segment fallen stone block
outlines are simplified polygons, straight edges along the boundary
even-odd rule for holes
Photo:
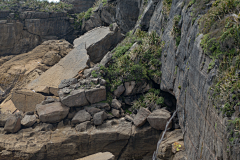
[[[11,116],[13,117],[8,118],[5,124],[4,129],[6,131],[12,133],[18,132],[21,128],[21,118],[16,116]]]
[[[40,105],[42,104],[37,105],[36,109],[39,116],[39,119],[43,122],[50,123],[54,123],[59,122],[67,116],[69,112],[69,108],[67,107],[66,107],[59,102],[55,102],[53,103],[48,104],[44,105]]]
[[[26,127],[31,127],[37,120],[36,115],[25,115],[23,119],[21,120],[21,124]]]
[[[161,130],[165,130],[166,125],[168,121],[171,117],[170,112],[166,111],[168,110],[162,109],[158,109],[154,111],[147,117],[147,119],[148,121],[152,128],[153,127],[154,129]],[[168,126],[171,128],[172,123]]]
[[[76,113],[77,114],[73,117],[72,122],[72,124],[75,124],[73,125],[78,124],[86,121],[90,121],[91,117],[91,115],[87,112],[84,110],[80,110],[80,111]]]
[[[143,108],[140,108],[135,118],[134,119],[134,125],[138,127],[142,126],[143,125],[144,125],[147,120],[148,115],[152,113],[147,109],[142,107]]]
[[[96,113],[93,118],[94,125],[101,125],[106,118],[107,120],[107,114],[103,111]]]
[[[17,109],[21,111],[26,112],[35,111],[35,109],[36,105],[42,102],[45,98],[43,95],[30,90],[15,90],[12,95],[12,101]]]

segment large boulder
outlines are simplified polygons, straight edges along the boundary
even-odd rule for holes
[[[148,115],[152,113],[147,109],[142,107],[141,107],[138,112],[134,119],[134,125],[138,127],[139,127],[143,125],[144,125],[144,124],[147,120]]]
[[[83,158],[77,159],[75,160],[114,160],[115,157],[112,153],[108,152],[100,152]]]
[[[37,120],[36,115],[25,115],[23,119],[21,120],[21,124],[26,127],[31,127]]]
[[[36,105],[42,102],[45,98],[43,95],[30,90],[15,90],[12,94],[12,101],[17,109],[21,111],[26,112],[35,111],[35,109]]]
[[[158,110],[154,110],[147,118],[147,119],[151,126],[152,127],[158,130],[164,130],[168,121],[171,117],[170,111],[169,113],[167,110],[163,109],[156,109]],[[172,123],[170,123],[169,128],[171,128]]]
[[[5,131],[12,133],[18,132],[21,128],[21,118],[16,116],[11,116],[13,117],[9,117],[6,122],[4,128]]]
[[[96,113],[93,118],[94,125],[101,125],[106,118],[107,120],[107,114],[103,111]]]
[[[65,96],[63,92],[65,91],[63,90],[62,92],[60,91],[61,94],[59,94],[61,101],[63,104],[69,107],[73,107],[82,106],[88,105],[89,103],[87,99],[85,94],[85,90],[83,89],[77,89],[79,90],[74,90],[68,93],[64,93],[69,95]]]
[[[72,122],[72,124],[78,124],[86,121],[90,121],[91,117],[91,115],[87,112],[84,110],[80,110],[80,111],[76,113],[77,114],[73,117]]]
[[[69,112],[69,108],[67,107],[66,107],[59,102],[55,102],[53,103],[48,104],[44,105],[40,105],[42,104],[37,105],[36,109],[39,116],[39,119],[43,122],[50,123],[54,123],[59,122],[67,116]]]

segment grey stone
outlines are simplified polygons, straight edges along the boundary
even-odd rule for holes
[[[41,125],[36,126],[35,130],[38,131],[51,131],[53,129],[53,125],[51,124],[45,123],[44,123],[40,124]]]
[[[70,111],[67,118],[69,119],[72,119],[75,115],[77,112],[75,111],[71,112]]]
[[[101,109],[94,107],[85,107],[85,110],[93,116],[94,114],[101,111]]]
[[[103,86],[99,87],[101,88],[96,88],[90,89],[85,91],[87,100],[92,104],[106,100],[106,88]]]
[[[100,109],[106,110],[107,111],[111,109],[110,105],[107,103],[98,103],[93,106],[95,106]]]
[[[106,118],[107,120],[107,114],[103,111],[96,113],[93,117],[94,126],[95,125],[101,125]]]
[[[102,79],[100,81],[100,85],[101,85],[105,86],[106,84],[106,80]]]
[[[71,122],[73,123],[71,124],[75,124],[73,125],[78,124],[86,121],[90,121],[91,117],[91,115],[87,112],[84,110],[80,110],[80,111],[76,113],[76,114],[73,118]]]
[[[128,122],[133,122],[133,118],[131,116],[127,115],[125,116],[125,120],[130,121]]]
[[[6,122],[4,128],[5,131],[12,133],[18,132],[21,128],[21,119],[20,117],[12,116],[13,117],[9,117]]]
[[[138,112],[135,118],[134,119],[134,125],[138,127],[142,126],[143,125],[144,125],[147,120],[148,115],[152,113],[151,112],[145,108],[141,107]]]
[[[120,111],[116,109],[112,109],[112,112],[113,116],[117,117],[118,119],[121,115],[120,114]]]
[[[92,127],[92,126],[90,121],[85,121],[87,122],[83,122],[75,126],[76,131],[82,132],[86,131]]]
[[[120,102],[116,99],[113,99],[111,105],[112,108],[117,109],[121,109],[121,105],[122,106]]]
[[[21,120],[21,124],[26,127],[31,127],[37,120],[37,119],[35,115],[25,115],[23,119]]]
[[[166,111],[168,110],[160,109],[156,109],[158,110],[153,111],[147,118],[148,121],[152,128],[153,127],[155,129],[160,130],[164,130],[168,121],[171,117],[170,112]],[[172,123],[170,123],[169,128],[171,128]]]
[[[0,127],[4,127],[7,120],[9,118],[15,115],[5,113],[1,113],[0,116]]]
[[[75,84],[79,81],[75,78],[69,78],[71,79],[66,79],[62,80],[58,87],[60,89],[65,88],[63,87],[67,87],[73,84]]]
[[[50,103],[55,102],[55,99],[51,97],[47,97],[47,99],[42,102],[42,106],[43,105]]]
[[[129,82],[125,82],[124,84],[125,88],[125,92],[124,95],[127,96],[131,95],[135,86],[136,82],[135,84],[135,81],[131,81]]]
[[[69,109],[70,108],[66,107],[59,102],[55,102],[53,103],[48,104],[44,105],[40,105],[42,104],[37,105],[36,109],[39,116],[39,118],[42,122],[53,123],[59,122],[65,118],[68,114],[69,113]]]
[[[70,94],[66,96],[63,94],[60,93],[62,92],[60,89],[59,93],[60,99],[63,104],[69,107],[75,107],[84,106],[89,104],[87,98],[86,100],[85,91],[84,89],[79,89],[77,90],[73,90]]]
[[[117,87],[117,88],[114,92],[114,94],[117,98],[121,96],[125,90],[125,88],[121,83],[121,85]]]
[[[113,54],[110,52],[108,52],[103,58],[100,63],[100,65],[107,67],[107,64],[111,61],[112,57]]]

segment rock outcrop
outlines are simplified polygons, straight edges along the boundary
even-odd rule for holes
[[[55,65],[45,72],[38,78],[31,82],[26,87],[31,90],[35,90],[40,87],[46,87],[52,89],[52,90],[57,89],[62,80],[72,78],[78,75],[79,71],[83,70],[89,67],[87,63],[91,60],[91,61],[97,62],[100,60],[99,58],[103,57],[110,49],[116,46],[118,42],[122,40],[122,36],[116,25],[115,30],[111,31],[108,27],[103,27],[97,28],[85,34],[79,38],[74,41],[74,46],[75,48]],[[90,57],[94,53],[97,57]],[[109,44],[103,47],[102,44]],[[42,90],[43,94],[46,91]],[[97,59],[90,59],[95,58]]]
[[[12,157],[16,159],[23,157],[27,159],[43,160],[53,160],[65,158],[66,159],[72,160],[87,156],[93,154],[97,152],[110,152],[121,160],[127,159],[130,157],[143,157],[147,155],[149,159],[155,147],[155,144],[159,137],[160,132],[151,128],[149,125],[145,125],[140,129],[135,128],[131,123],[126,121],[123,118],[118,120],[110,120],[103,124],[86,131],[82,132],[77,131],[73,128],[68,127],[66,126],[53,131],[44,130],[44,126],[40,127],[23,129],[15,134],[2,134],[2,128],[1,131],[0,142],[1,148],[4,148],[4,151],[2,151],[0,157],[8,159]],[[3,154],[6,151],[10,153],[6,155]],[[138,141],[139,138],[145,141]],[[137,146],[138,150],[135,150]],[[47,127],[45,124],[45,129]],[[146,135],[151,135],[150,137]]]
[[[27,52],[31,50],[44,41],[49,40],[57,39],[66,38],[70,41],[72,41],[73,37],[71,37],[71,34],[74,29],[71,23],[69,18],[65,12],[55,12],[55,13],[28,11],[26,11],[19,14],[19,20],[11,19],[7,19],[11,13],[4,17],[2,17],[3,20],[0,19],[0,56],[10,54],[10,55],[23,53]]]
[[[4,100],[9,94],[14,89],[23,88],[27,84],[38,77],[44,72],[56,63],[57,63],[59,59],[55,59],[56,56],[62,58],[66,55],[72,50],[72,45],[68,42],[64,40],[51,40],[43,43],[31,51],[27,53],[15,56],[8,56],[9,58],[4,60],[0,68],[0,86],[2,87],[3,91],[0,97]],[[17,94],[20,92],[26,92],[24,91],[16,91],[14,95],[16,95],[15,99],[17,99],[21,101],[23,105],[27,105],[26,102],[22,96],[26,96],[26,94]],[[42,90],[49,95],[50,92],[48,88],[42,88],[38,87],[33,91],[28,91],[30,95],[35,94],[34,91],[37,92]],[[51,64],[45,64],[46,60],[51,62]],[[14,104],[22,108],[27,106],[21,106]],[[49,58],[49,52],[51,56]],[[34,106],[29,106],[34,108]],[[18,99],[21,97],[21,99],[22,100]],[[7,104],[8,106],[11,104]],[[27,99],[30,100],[32,99]]]

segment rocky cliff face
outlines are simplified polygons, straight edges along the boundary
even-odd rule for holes
[[[71,36],[74,29],[70,21],[69,17],[67,17],[67,13],[61,12],[50,13],[44,12],[26,11],[19,14],[17,20],[14,16],[14,13],[2,11],[0,11],[0,16],[1,14],[0,21],[0,55],[17,54],[24,53],[32,49],[43,42],[43,41],[48,40],[59,39],[64,38],[71,41],[75,38],[71,37]]]
[[[188,159],[239,159],[240,156],[238,150],[239,146],[236,147],[230,155],[227,151],[228,141],[226,137],[227,133],[226,124],[227,121],[217,111],[213,106],[211,102],[208,98],[208,93],[209,89],[213,83],[213,79],[216,75],[217,68],[215,67],[209,72],[208,67],[211,60],[210,57],[203,53],[203,50],[200,45],[203,35],[199,33],[199,26],[197,21],[199,18],[194,22],[192,14],[192,8],[188,6],[184,0],[173,0],[170,8],[166,8],[166,1],[162,0],[158,2],[158,3],[151,19],[149,31],[155,31],[162,36],[162,40],[165,42],[165,46],[163,50],[161,59],[162,63],[162,68],[161,89],[175,95],[177,100],[178,116],[180,120],[180,125],[184,134],[184,141]],[[176,15],[179,19],[177,25],[180,29],[180,42],[177,42],[174,33],[174,24]],[[206,13],[208,6],[204,12],[202,13]],[[165,18],[168,13],[169,17]]]

